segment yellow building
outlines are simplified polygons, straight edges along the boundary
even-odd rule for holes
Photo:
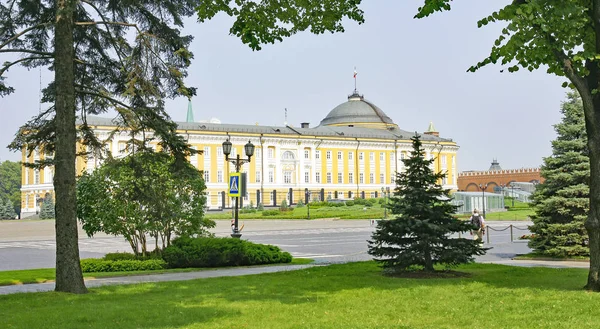
[[[280,203],[285,198],[289,204],[294,204],[300,199],[305,199],[305,191],[309,191],[311,199],[348,199],[358,197],[371,198],[381,196],[382,187],[393,189],[395,173],[404,170],[402,159],[408,156],[412,148],[410,138],[415,132],[400,129],[381,109],[366,100],[355,91],[348,100],[330,111],[317,127],[310,128],[308,123],[302,123],[299,127],[226,124],[211,122],[178,122],[178,132],[187,139],[191,146],[203,152],[190,158],[190,162],[204,173],[207,189],[207,206],[211,209],[227,208],[234,205],[226,195],[229,172],[235,171],[235,166],[226,162],[222,150],[222,143],[229,138],[233,145],[231,158],[238,153],[245,158],[243,147],[250,140],[256,147],[255,156],[240,170],[248,175],[247,193],[242,202],[246,205],[251,202],[255,205],[259,202],[266,206]],[[427,158],[435,158],[434,171],[447,171],[447,176],[442,182],[445,188],[457,190],[456,154],[459,146],[451,139],[441,138],[431,123],[428,130],[421,135]],[[48,193],[52,194],[52,167],[41,171],[23,167],[22,188],[22,218],[32,215],[39,211],[41,199]],[[101,140],[107,140],[116,125],[110,118],[88,117],[87,121]],[[113,156],[126,156],[126,142],[132,137],[126,132],[121,132],[111,137],[106,146]],[[79,157],[77,161],[77,172],[92,170],[101,164],[102,159],[91,157]],[[32,162],[44,156],[35,151],[29,158],[23,153],[23,161]]]

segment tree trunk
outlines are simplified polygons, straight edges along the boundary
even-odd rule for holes
[[[600,97],[594,94],[592,103],[593,108],[587,108],[584,102],[584,109],[586,113],[586,129],[588,137],[588,141],[591,177],[590,178],[590,208],[588,217],[585,223],[585,227],[589,236],[590,260],[590,266],[587,284],[585,288],[594,291],[600,291],[600,216],[600,121]]]
[[[55,212],[56,248],[56,291],[76,293],[83,293],[87,292],[84,282],[80,264],[78,244],[78,234],[76,208],[76,183],[75,179],[76,141],[75,109],[74,68],[73,24],[73,14],[75,6],[75,0],[59,0],[56,5],[57,14],[56,18],[54,51],[55,55],[54,64],[56,91],[55,111],[56,147],[56,158],[54,184],[56,196]]]
[[[433,262],[431,258],[431,254],[430,250],[429,245],[427,242],[424,247],[424,270],[429,272],[433,272],[434,271]]]

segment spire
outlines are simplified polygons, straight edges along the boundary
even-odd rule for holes
[[[191,98],[189,98],[188,104],[187,115],[186,122],[188,123],[192,123],[194,122],[194,118],[193,114]]]
[[[424,134],[431,135],[438,137],[439,137],[439,133],[435,128],[432,121],[431,123],[430,121],[429,126],[426,132],[424,132]]]
[[[499,163],[496,158],[494,158],[488,171],[501,171],[502,169],[499,164]]]
[[[431,122],[429,123],[428,132],[437,132],[433,124],[433,122]]]

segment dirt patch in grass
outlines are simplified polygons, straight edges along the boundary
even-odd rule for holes
[[[431,279],[440,278],[444,279],[461,278],[471,277],[470,273],[455,271],[451,270],[441,271],[436,271],[432,272],[428,271],[419,270],[417,271],[408,271],[398,272],[384,273],[385,276],[401,278],[422,279]]]

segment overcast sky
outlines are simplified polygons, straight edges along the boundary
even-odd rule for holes
[[[504,169],[540,166],[543,157],[551,154],[550,142],[556,136],[552,126],[560,120],[560,106],[566,91],[561,86],[563,79],[547,75],[543,69],[537,72],[501,73],[502,66],[489,66],[475,73],[466,73],[467,68],[487,55],[502,26],[498,25],[478,29],[475,22],[511,0],[484,1],[478,0],[453,1],[453,11],[420,20],[412,19],[422,0],[363,0],[366,22],[362,25],[346,21],[346,32],[342,34],[311,35],[307,32],[292,37],[278,44],[265,46],[262,51],[254,52],[228,33],[232,20],[223,14],[202,25],[193,20],[188,21],[185,32],[195,36],[191,49],[195,55],[188,80],[189,85],[198,87],[198,95],[192,99],[195,120],[220,119],[222,123],[280,125],[284,123],[284,108],[288,109],[288,123],[295,126],[308,121],[313,128],[337,105],[346,101],[354,87],[353,70],[358,69],[358,91],[379,107],[404,130],[424,132],[431,120],[442,137],[453,138],[460,146],[458,161],[459,170],[487,170],[493,158],[497,158]],[[7,73],[8,83],[16,88],[16,93],[0,99],[2,115],[0,122],[0,159],[18,160],[21,156],[4,148],[12,139],[17,128],[38,112],[39,71],[17,68]],[[181,98],[167,102],[168,110],[174,120],[185,121],[188,99]],[[45,85],[52,76],[43,70],[42,81]]]

